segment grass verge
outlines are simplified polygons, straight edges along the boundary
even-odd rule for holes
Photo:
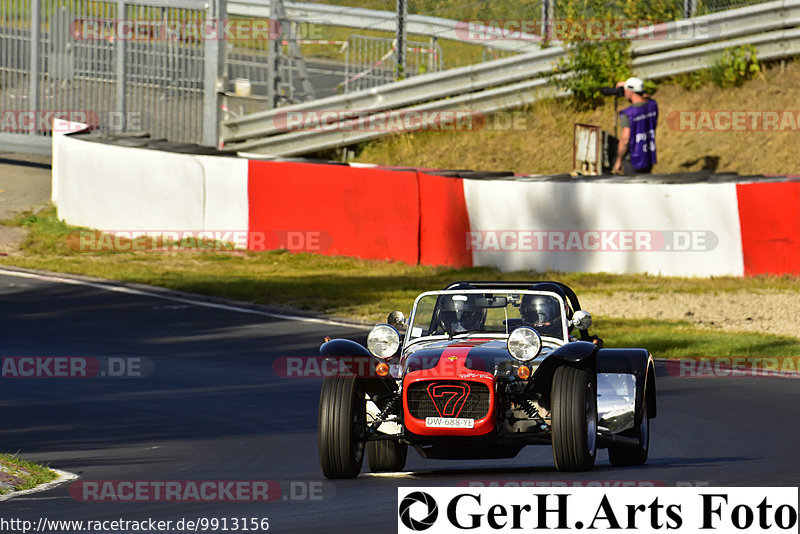
[[[668,321],[649,319],[625,319],[605,317],[600,317],[595,320],[593,330],[599,333],[608,348],[645,347],[657,358],[699,358],[706,359],[738,357],[751,358],[797,358],[800,354],[800,339],[790,337],[764,334],[724,332],[699,328],[685,321]]]
[[[747,290],[792,290],[797,288],[797,278],[772,276],[742,279],[730,277],[705,279],[611,274],[502,272],[486,267],[456,269],[308,254],[295,254],[284,251],[254,252],[239,251],[185,252],[96,252],[80,250],[80,232],[89,230],[69,226],[58,220],[53,207],[37,213],[23,213],[3,224],[28,228],[29,232],[20,252],[0,259],[0,264],[67,273],[159,286],[176,290],[322,313],[371,323],[384,321],[388,312],[396,309],[408,314],[413,299],[422,291],[443,287],[456,280],[492,280],[557,279],[573,287],[579,296],[590,293],[611,296],[618,291],[632,291],[659,294],[674,292],[709,294]],[[757,333],[733,333],[699,328],[688,322],[650,319],[636,320],[596,316],[594,331],[606,340],[607,346],[643,346],[659,357],[770,356],[800,356],[800,339]]]
[[[12,491],[18,491],[31,489],[41,484],[49,482],[53,480],[57,477],[56,473],[46,467],[37,464],[12,455],[0,453],[0,494],[4,494]]]

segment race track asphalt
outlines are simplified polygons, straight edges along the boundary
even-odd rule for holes
[[[611,468],[604,450],[599,453],[596,468],[590,473],[566,474],[555,472],[550,447],[528,447],[516,459],[491,461],[430,461],[410,452],[406,475],[374,476],[365,470],[357,480],[324,481],[317,458],[316,423],[320,378],[281,378],[272,368],[277,357],[314,355],[324,336],[365,339],[366,329],[290,320],[104,287],[13,275],[0,271],[0,354],[5,359],[12,356],[71,356],[135,358],[152,365],[151,373],[139,378],[1,378],[0,449],[80,475],[81,481],[270,480],[279,482],[283,493],[275,502],[83,502],[70,496],[68,483],[44,492],[0,502],[0,517],[32,520],[73,520],[239,518],[269,518],[270,532],[395,532],[398,486],[454,486],[489,480],[547,484],[562,481],[636,481],[666,485],[689,484],[715,486],[797,486],[800,474],[797,452],[800,391],[795,380],[778,378],[687,379],[669,376],[661,364],[658,370],[659,417],[653,421],[650,460],[643,468]],[[309,487],[316,499],[304,495]]]

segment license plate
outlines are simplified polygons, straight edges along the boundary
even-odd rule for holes
[[[464,418],[451,418],[427,417],[425,423],[427,428],[474,428],[474,419]]]

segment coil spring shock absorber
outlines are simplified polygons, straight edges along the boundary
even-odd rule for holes
[[[517,405],[524,411],[529,418],[534,420],[538,418],[538,410],[529,399],[526,399]]]
[[[401,399],[401,393],[397,392],[391,397],[384,408],[376,418],[374,422],[370,426],[367,433],[371,434],[375,433],[380,424],[384,422],[384,418],[391,413],[392,413],[395,407]]]

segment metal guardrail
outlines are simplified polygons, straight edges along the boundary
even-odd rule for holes
[[[265,134],[276,133],[273,121],[274,117],[284,115],[286,111],[317,111],[330,110],[379,111],[402,108],[432,100],[436,100],[529,79],[551,72],[553,62],[564,56],[564,51],[559,46],[534,52],[523,54],[490,62],[453,69],[437,73],[420,75],[398,82],[372,89],[353,92],[343,96],[335,96],[249,115],[236,120],[222,123],[222,138],[226,145]]]
[[[293,2],[284,2],[287,17],[293,21],[311,23],[319,25],[340,26],[361,30],[378,30],[394,33],[397,28],[397,15],[393,12],[333,5]],[[460,41],[464,40],[460,34],[464,27],[455,20],[419,15],[408,15],[406,21],[406,33],[444,39]],[[231,15],[261,18],[271,18],[271,0],[229,0],[228,11]],[[521,39],[514,41],[499,39],[476,40],[470,42],[490,48],[511,51],[530,51],[538,48],[539,42],[537,36],[526,34],[520,34]],[[476,25],[475,32],[489,31],[491,29]]]
[[[390,131],[359,131],[350,127],[346,119],[322,129],[287,131],[273,119],[285,117],[287,113],[330,110],[337,111],[382,112],[386,110],[471,110],[489,112],[516,107],[557,93],[541,75],[551,71],[565,53],[563,47],[552,47],[507,58],[432,74],[426,74],[380,87],[250,115],[221,124],[221,140],[228,149],[284,156],[296,155],[365,141],[394,133]],[[663,41],[636,41],[632,43],[633,69],[637,75],[650,78],[664,77],[704,68],[725,48],[742,44],[755,44],[760,59],[768,60],[800,54],[800,21],[800,0],[781,0],[660,26],[665,33]],[[692,39],[685,38],[689,22],[696,32]]]

